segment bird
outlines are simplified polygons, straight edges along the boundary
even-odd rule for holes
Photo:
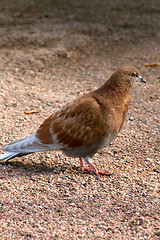
[[[117,69],[101,87],[95,90],[90,92],[83,96],[78,98],[67,104],[47,118],[39,127],[37,131],[27,137],[3,146],[4,154],[0,156],[0,162],[7,161],[12,158],[19,157],[32,153],[56,150],[60,150],[67,156],[80,159],[80,167],[81,171],[88,171],[98,175],[108,175],[105,171],[99,171],[93,163],[92,160],[93,156],[101,149],[105,146],[110,144],[116,138],[122,127],[128,110],[130,97],[129,96],[131,88],[134,82],[138,81],[146,83],[146,80],[142,78],[137,68],[133,66],[124,66]],[[88,164],[88,167],[85,166],[84,161]]]

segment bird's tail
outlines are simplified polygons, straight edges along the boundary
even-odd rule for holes
[[[4,146],[3,147],[3,151],[7,152],[0,156],[0,162],[6,161],[13,158],[17,156],[19,157],[22,156],[35,152],[41,152],[51,150],[51,149],[49,146],[41,144],[36,137],[35,134],[33,134],[27,137],[14,142],[8,144]]]
[[[19,153],[15,152],[7,152],[3,154],[0,156],[0,162],[6,161],[16,157],[18,157],[29,154],[30,153],[21,153],[17,152]]]

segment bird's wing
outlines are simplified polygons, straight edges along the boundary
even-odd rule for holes
[[[87,147],[99,138],[105,133],[107,127],[103,118],[101,110],[99,105],[95,99],[91,97],[86,97],[76,100],[71,104],[69,104],[64,107],[44,121],[43,123],[37,131],[36,136],[38,140],[41,144],[47,145],[55,149],[57,146],[57,149],[70,148],[78,148]]]

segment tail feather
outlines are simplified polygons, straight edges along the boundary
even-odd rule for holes
[[[61,149],[57,147],[57,144],[53,144],[49,145],[42,144],[36,136],[36,134],[33,134],[27,137],[14,142],[8,144],[4,146],[3,147],[4,154],[0,156],[0,162],[6,161],[13,158],[17,156],[18,157],[32,153],[37,152],[42,152],[51,150],[55,149]]]
[[[27,137],[14,142],[8,144],[3,147],[3,151],[10,152],[21,153],[25,154],[23,153],[40,152],[51,150],[51,148],[49,146],[41,144],[36,137],[35,134],[33,134]]]
[[[19,157],[30,154],[31,153],[33,152],[27,153],[23,153],[11,152],[7,152],[5,153],[4,154],[0,156],[0,162],[7,161],[16,157]]]
[[[19,155],[19,153],[13,152],[8,152],[4,153],[4,154],[0,156],[0,162],[6,161],[15,157],[18,155]]]

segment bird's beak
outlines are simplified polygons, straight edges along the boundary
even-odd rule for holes
[[[139,75],[138,78],[138,80],[144,83],[146,83],[146,80],[144,79]]]

